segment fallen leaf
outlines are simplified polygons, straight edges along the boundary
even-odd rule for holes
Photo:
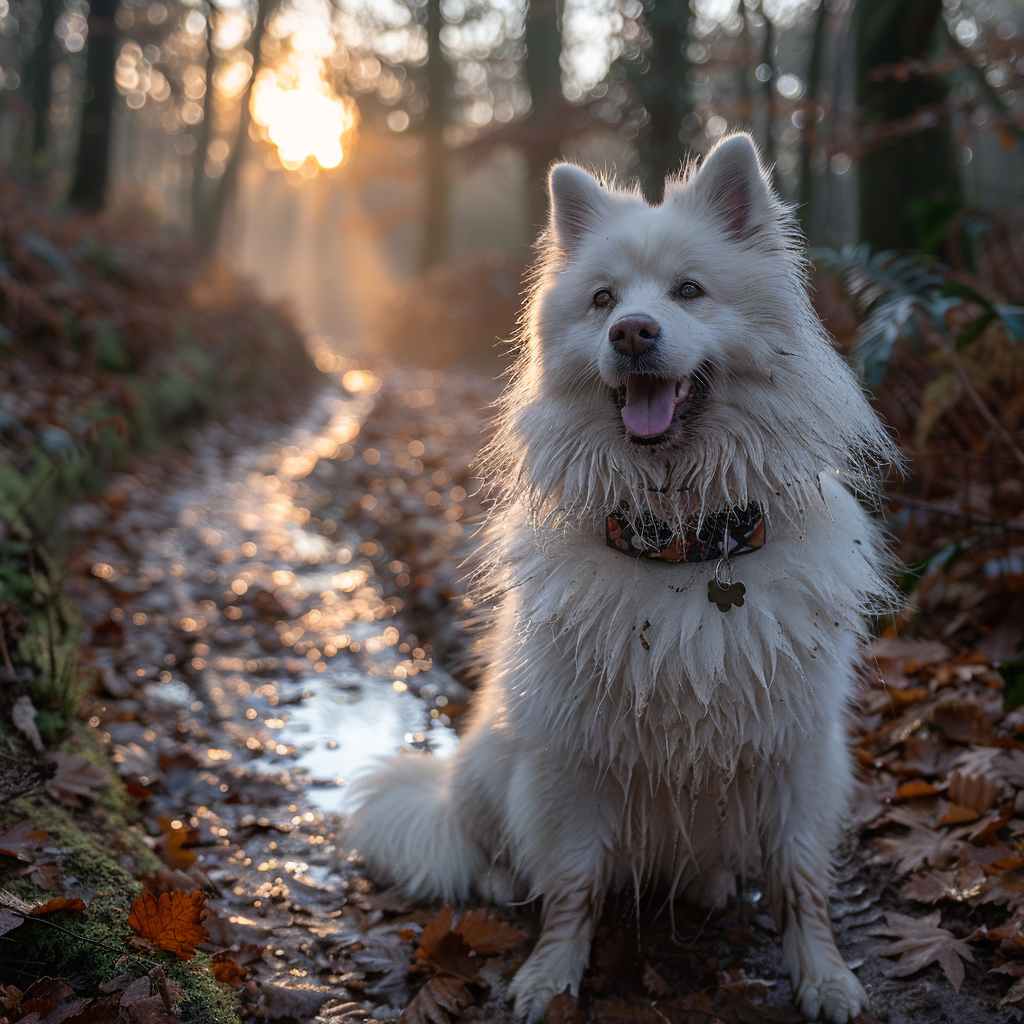
[[[471,950],[482,955],[493,955],[512,951],[521,947],[527,941],[527,933],[496,917],[491,916],[485,908],[479,908],[462,913],[452,930],[463,938]]]
[[[1024,906],[1024,869],[1008,870],[1001,875],[990,878],[987,886],[976,902],[981,903],[998,903],[1006,905],[1014,909]]]
[[[260,986],[261,996],[257,1008],[257,1016],[272,1019],[289,1019],[297,1021],[312,1021],[331,994],[329,990],[293,979],[288,980],[293,983],[265,982]]]
[[[968,861],[948,871],[934,870],[913,878],[901,891],[901,895],[906,899],[933,904],[942,898],[962,902],[976,897],[983,891],[988,879],[983,867],[976,862]]]
[[[871,647],[871,652],[878,661],[882,662],[886,660],[899,664],[905,672],[912,673],[926,665],[942,662],[952,657],[953,652],[948,646],[938,641],[905,639],[896,637],[886,637],[875,640]]]
[[[544,1024],[581,1024],[583,1018],[580,1011],[578,999],[570,994],[567,986],[565,990],[555,995],[549,1003],[544,1016]]]
[[[465,983],[451,976],[437,976],[429,980],[408,1004],[398,1020],[398,1024],[448,1024],[460,1014],[462,1010],[473,1002],[473,997]]]
[[[213,955],[211,959],[211,971],[218,982],[239,988],[248,978],[251,974],[251,969],[233,960],[231,951],[223,950]]]
[[[83,756],[64,752],[48,754],[46,759],[57,765],[57,772],[46,784],[46,791],[54,799],[73,807],[82,807],[81,797],[92,798],[94,791],[106,782],[106,777],[99,768]]]
[[[33,822],[26,820],[17,823],[0,832],[0,853],[29,863],[33,861],[38,847],[49,839],[48,834],[37,827]]]
[[[935,795],[938,791],[934,785],[922,779],[914,779],[901,784],[891,799],[895,802],[927,796]]]
[[[942,832],[915,824],[909,824],[908,832],[900,836],[879,838],[875,841],[876,859],[886,862],[895,862],[897,874],[903,875],[927,866],[942,868],[951,863],[963,849],[965,844],[960,840]]]
[[[81,898],[76,898],[58,897],[38,906],[33,907],[31,912],[33,916],[64,910],[78,911],[86,909],[86,904]]]
[[[197,855],[191,850],[185,849],[185,844],[194,843],[198,840],[198,830],[181,824],[176,827],[170,815],[160,815],[158,822],[163,832],[158,850],[163,860],[172,868],[185,869],[196,861]]]
[[[139,935],[159,948],[175,953],[180,959],[190,959],[196,955],[195,946],[209,939],[209,935],[201,923],[205,908],[205,894],[200,891],[191,892],[175,891],[164,893],[157,897],[145,890],[132,902],[128,924]]]
[[[886,944],[876,951],[884,957],[900,956],[899,962],[888,972],[887,977],[905,977],[937,962],[955,991],[959,992],[965,974],[963,960],[974,961],[973,954],[964,940],[958,939],[948,930],[940,927],[941,911],[936,911],[922,919],[893,912],[885,914],[889,926],[873,931],[872,935],[893,937],[899,941]]]
[[[41,753],[45,748],[35,720],[38,713],[29,696],[23,695],[15,700],[12,707],[11,716],[13,723],[26,737],[36,751]]]

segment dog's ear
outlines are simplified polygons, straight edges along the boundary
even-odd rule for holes
[[[609,196],[594,177],[575,165],[562,163],[554,166],[549,173],[550,221],[553,236],[559,248],[568,253],[575,249],[583,235],[592,230],[608,208]]]
[[[747,238],[770,219],[772,212],[772,201],[753,141],[747,133],[736,133],[723,140],[712,149],[697,172],[687,184],[687,189],[715,211],[730,237],[736,239]]]

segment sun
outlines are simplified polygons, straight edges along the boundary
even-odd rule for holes
[[[264,139],[275,146],[282,166],[290,170],[302,168],[312,158],[321,169],[337,168],[345,158],[356,128],[357,111],[353,100],[335,95],[314,68],[289,69],[284,75],[270,68],[261,70],[253,84],[251,107],[252,117]]]

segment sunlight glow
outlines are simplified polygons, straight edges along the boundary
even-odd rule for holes
[[[340,165],[346,154],[346,147],[356,126],[356,109],[352,101],[331,94],[323,81],[300,81],[291,86],[282,87],[274,70],[266,69],[257,75],[252,94],[252,116],[263,137],[276,146],[281,164],[288,170],[300,169],[312,157],[321,168],[330,169]]]

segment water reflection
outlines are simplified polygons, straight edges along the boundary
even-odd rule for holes
[[[479,482],[471,477],[472,439],[480,433],[479,400],[453,404],[444,414],[432,408],[440,378],[429,372],[379,375],[331,356],[335,386],[322,391],[306,417],[275,443],[241,445],[215,432],[196,443],[190,466],[199,483],[169,488],[148,510],[126,558],[124,536],[99,539],[92,554],[91,576],[107,596],[109,622],[119,630],[119,643],[97,657],[122,675],[139,674],[178,714],[178,731],[201,739],[207,762],[250,771],[289,772],[323,811],[345,810],[346,783],[382,756],[409,745],[449,754],[456,742],[450,716],[465,705],[466,690],[434,661],[437,645],[450,653],[464,642],[455,614],[463,605],[460,565],[472,545],[460,521],[479,512]]]

